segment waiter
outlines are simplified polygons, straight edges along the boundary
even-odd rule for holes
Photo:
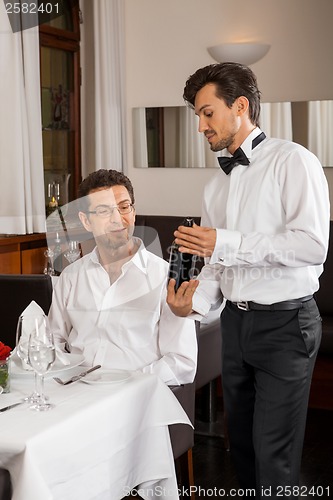
[[[174,236],[181,251],[205,257],[206,261],[198,280],[183,283],[176,293],[171,279],[168,289],[168,303],[175,315],[200,318],[206,315],[212,304],[224,296],[226,305],[221,314],[223,391],[232,454],[241,488],[256,488],[256,498],[284,498],[298,498],[299,477],[309,392],[314,365],[321,338],[321,318],[313,295],[319,288],[318,280],[327,254],[330,215],[328,189],[321,164],[313,154],[303,147],[293,142],[266,137],[259,127],[260,95],[255,74],[247,67],[234,62],[207,66],[196,71],[186,82],[184,97],[199,118],[199,131],[205,135],[213,152],[221,151],[220,169],[204,189],[201,227],[179,227]]]

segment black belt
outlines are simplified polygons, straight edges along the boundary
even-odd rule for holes
[[[314,295],[309,295],[304,297],[292,300],[284,301],[275,303],[268,305],[264,304],[260,304],[252,301],[246,301],[232,302],[228,300],[228,304],[229,303],[237,307],[242,310],[247,311],[251,310],[264,311],[275,311],[294,310],[302,308],[303,303],[308,301],[312,299]]]

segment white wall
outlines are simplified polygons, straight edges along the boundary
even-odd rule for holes
[[[333,32],[331,25],[333,14],[333,0],[327,0],[189,0],[125,0],[126,50],[126,88],[128,115],[128,174],[135,187],[138,213],[181,215],[200,215],[202,189],[207,180],[215,173],[215,169],[134,169],[133,161],[131,109],[138,106],[174,106],[183,104],[182,95],[185,81],[197,68],[214,62],[206,50],[209,46],[224,42],[255,41],[270,43],[271,48],[267,55],[252,67],[258,78],[263,101],[333,99],[333,66],[332,62]]]

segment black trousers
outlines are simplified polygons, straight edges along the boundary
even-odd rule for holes
[[[311,300],[302,304],[302,309],[289,311],[244,311],[228,301],[221,315],[222,341],[222,374],[224,402],[227,417],[231,452],[236,468],[241,488],[256,489],[256,498],[298,498],[297,490],[298,486],[309,393],[313,369],[321,338],[321,319],[315,300]]]

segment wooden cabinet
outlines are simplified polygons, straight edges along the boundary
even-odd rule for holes
[[[0,274],[39,274],[43,273],[45,259],[44,252],[47,246],[45,234],[31,234],[33,235],[13,236],[0,236]]]
[[[20,260],[20,254],[19,245],[15,244],[0,245],[0,273],[5,274],[9,273],[13,274],[17,274],[21,273]]]
[[[46,23],[42,23],[39,28],[40,40],[41,94],[42,118],[42,129],[45,195],[47,207],[55,204],[64,205],[76,198],[78,185],[81,180],[80,103],[80,85],[81,81],[80,60],[80,41],[79,2],[72,0],[67,0],[59,5],[62,10],[60,15]]]

